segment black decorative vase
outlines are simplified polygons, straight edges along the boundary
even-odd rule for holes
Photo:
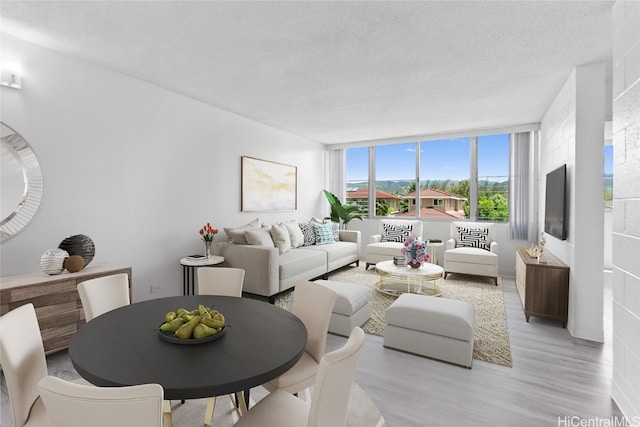
[[[66,237],[60,244],[59,248],[66,251],[70,256],[77,255],[81,256],[84,260],[84,268],[93,260],[95,253],[95,248],[94,243],[91,238],[82,234]]]

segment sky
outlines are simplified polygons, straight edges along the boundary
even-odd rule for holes
[[[448,140],[426,141],[421,143],[420,176],[421,181],[450,179],[455,180],[468,179],[470,167],[469,138],[457,138]],[[376,180],[415,180],[415,152],[416,146],[414,142],[402,144],[376,146]],[[479,137],[478,162],[479,166],[478,173],[479,177],[490,176],[508,176],[509,166],[509,134],[502,134]],[[359,147],[347,150],[347,181],[366,181],[368,177],[368,147]]]

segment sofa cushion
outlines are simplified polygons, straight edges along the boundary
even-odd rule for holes
[[[339,237],[340,228],[340,224],[336,222],[331,222],[333,236],[333,240],[337,242],[338,241],[340,241],[340,235]]]
[[[327,223],[319,224],[314,223],[314,227],[316,236],[316,245],[321,245],[334,242],[333,233],[331,223]]]
[[[234,228],[223,228],[226,234],[234,243],[239,244],[247,244],[244,232],[251,229],[260,228],[262,224],[260,218],[256,218],[256,219],[242,226]]]
[[[244,232],[245,239],[249,245],[261,246],[270,247],[274,247],[275,245],[271,236],[270,228],[258,228],[256,229],[251,229]]]
[[[354,243],[341,241],[342,242],[334,242],[326,244],[313,246],[304,249],[320,251],[326,253],[326,259],[330,265],[333,262],[344,258],[348,258],[354,254]]]
[[[479,248],[487,250],[490,250],[488,238],[489,230],[488,228],[478,228],[458,226],[456,228],[458,237],[457,239],[456,247],[468,247]]]
[[[283,254],[279,255],[279,280],[282,281],[285,279],[314,270],[320,265],[326,266],[326,253],[323,251],[310,250],[305,247],[289,251]]]
[[[292,246],[288,229],[284,224],[280,223],[281,224],[275,224],[271,226],[271,230],[270,232],[273,242],[278,249],[280,254],[282,254],[290,250]]]
[[[477,248],[465,247],[456,248],[445,251],[445,260],[448,262],[462,262],[470,264],[497,265],[498,263],[498,255],[492,252]]]
[[[299,223],[299,226],[304,236],[304,246],[308,246],[315,245],[315,241],[316,241],[314,224],[311,222],[305,222],[303,223]]]
[[[289,232],[291,245],[292,248],[296,248],[304,245],[304,235],[299,225],[297,220],[291,220],[291,221],[283,223]]]
[[[384,223],[382,224],[384,232],[382,236],[382,242],[404,242],[406,238],[410,235],[413,229],[413,225],[405,225]]]

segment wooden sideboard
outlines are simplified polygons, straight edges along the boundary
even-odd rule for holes
[[[568,315],[569,283],[570,268],[546,249],[540,259],[530,257],[525,247],[516,247],[516,286],[527,322],[531,316],[536,316],[559,320],[564,328],[566,327]]]
[[[0,314],[4,314],[17,307],[27,303],[33,303],[37,315],[46,354],[62,350],[67,348],[72,336],[79,327],[85,323],[84,313],[77,289],[78,283],[95,278],[114,274],[125,273],[129,275],[129,284],[131,288],[131,268],[107,263],[92,263],[78,273],[70,273],[66,272],[59,275],[47,275],[42,272],[0,277]]]

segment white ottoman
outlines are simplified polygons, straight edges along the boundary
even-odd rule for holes
[[[367,287],[349,283],[325,280],[316,280],[314,283],[320,284],[333,290],[337,295],[336,301],[331,318],[329,326],[329,332],[340,335],[349,336],[354,326],[362,326],[370,317],[371,311],[370,299],[372,290]]]
[[[405,293],[399,296],[385,312],[385,320],[387,324],[384,330],[383,342],[384,346],[464,366],[471,368],[473,357],[475,319],[475,306],[466,302],[423,295]]]

